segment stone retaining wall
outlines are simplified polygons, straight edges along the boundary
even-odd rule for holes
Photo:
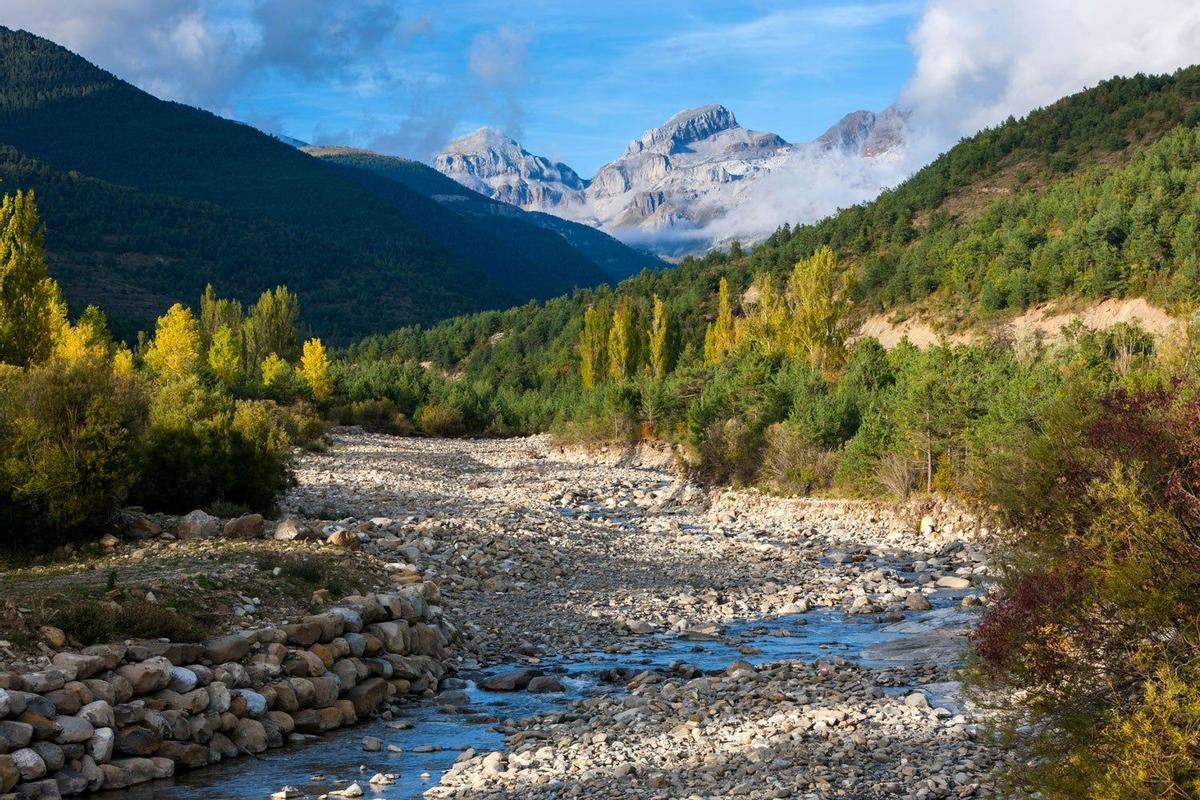
[[[60,797],[129,786],[248,753],[255,754],[365,719],[393,698],[432,692],[445,672],[446,647],[457,633],[442,617],[436,584],[424,582],[405,585],[394,593],[344,597],[339,606],[297,622],[232,633],[200,644],[144,641],[92,646],[78,652],[56,652],[46,665],[15,664],[0,673],[0,800]]]

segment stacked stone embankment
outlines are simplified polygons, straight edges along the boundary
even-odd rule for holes
[[[429,581],[402,586],[393,593],[343,597],[338,607],[291,622],[227,634],[201,643],[136,641],[90,646],[76,652],[58,652],[39,661],[9,664],[0,675],[0,799],[55,798],[126,787],[247,754],[256,754],[354,723],[409,697],[432,694],[446,670],[446,648],[458,633],[442,616],[437,586]]]

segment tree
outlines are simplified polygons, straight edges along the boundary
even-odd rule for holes
[[[777,290],[774,279],[769,273],[759,273],[755,278],[752,286],[753,302],[748,312],[735,325],[735,340],[739,346],[743,344],[767,353],[790,350],[792,346],[792,333],[787,305]]]
[[[623,295],[618,301],[614,309],[608,339],[609,373],[613,381],[621,382],[630,377],[636,372],[640,351],[632,299]]]
[[[298,342],[297,325],[299,314],[299,302],[297,297],[284,286],[278,286],[273,290],[264,291],[256,303],[251,309],[243,325],[245,349],[248,363],[253,364],[260,363],[273,353],[288,362],[296,360]]]
[[[719,283],[717,313],[715,321],[711,323],[706,331],[705,346],[705,362],[709,364],[717,363],[733,349],[735,333],[730,291],[727,279],[722,277]]]
[[[815,371],[826,371],[837,368],[844,359],[846,305],[838,295],[838,277],[836,273],[836,259],[832,250],[827,246],[822,246],[811,257],[796,263],[788,282],[788,290],[793,320],[796,349]]]
[[[201,354],[201,342],[200,327],[191,310],[177,302],[162,316],[157,319],[155,336],[145,356],[146,363],[159,377],[171,379],[195,373]]]
[[[583,388],[590,389],[604,381],[608,360],[607,353],[609,314],[609,304],[606,298],[597,303],[588,306],[584,315],[584,323],[579,342],[581,378]]]
[[[650,354],[650,364],[651,376],[656,380],[661,380],[671,368],[672,357],[670,335],[671,317],[659,295],[653,294],[653,310],[650,328],[648,334]]]
[[[292,377],[292,371],[288,362],[275,353],[270,353],[261,365],[262,382],[264,387],[271,388],[284,388]]]
[[[218,298],[212,285],[208,283],[200,303],[200,324],[205,343],[208,344],[222,327],[227,327],[234,335],[235,340],[240,348],[240,336],[243,320],[243,311],[241,303],[235,299]]]
[[[212,333],[207,356],[207,363],[214,376],[226,387],[232,387],[241,371],[241,355],[239,343],[233,329],[228,325],[222,324]]]
[[[324,345],[319,338],[308,339],[304,344],[301,359],[300,373],[317,401],[325,401],[332,393],[333,385],[329,362]]]
[[[5,195],[0,203],[0,362],[21,366],[41,361],[48,357],[52,349],[54,304],[58,296],[58,286],[48,277],[44,254],[44,233],[39,221],[33,192],[18,192],[12,196]]]

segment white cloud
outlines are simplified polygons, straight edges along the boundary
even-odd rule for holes
[[[917,71],[902,95],[902,103],[917,112],[916,123],[955,138],[1003,121],[1009,114],[1018,116],[1115,75],[1169,72],[1200,60],[1200,4],[1194,0],[1003,0],[929,0],[910,40],[917,56]]]
[[[477,83],[484,100],[502,120],[505,131],[511,137],[520,138],[523,132],[524,110],[520,92],[526,80],[526,68],[529,45],[533,38],[532,31],[501,24],[494,30],[477,34],[471,42],[468,52],[468,70]]]

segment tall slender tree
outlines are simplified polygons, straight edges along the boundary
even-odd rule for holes
[[[844,360],[846,332],[845,328],[846,306],[839,294],[839,277],[836,271],[836,258],[829,246],[822,246],[810,258],[802,260],[796,264],[788,281],[788,300],[791,308],[796,351],[817,371],[827,371],[838,368]]]
[[[284,286],[278,286],[273,290],[265,291],[250,310],[243,325],[244,346],[249,364],[259,364],[272,354],[286,361],[294,362],[298,354],[298,335],[299,299]]]
[[[608,344],[609,304],[606,298],[587,307],[584,316],[584,323],[579,342],[581,381],[584,388],[592,388],[604,381],[608,367],[607,344]]]
[[[50,355],[54,339],[55,304],[59,294],[57,284],[48,277],[44,253],[44,233],[38,216],[33,192],[17,192],[14,196],[5,195],[0,203],[0,362],[21,366],[44,360]]]
[[[717,363],[731,351],[735,342],[735,330],[729,284],[726,278],[722,277],[719,284],[718,293],[717,313],[715,321],[711,323],[706,331],[705,346],[705,362],[709,364]]]
[[[671,367],[672,358],[670,329],[671,321],[670,315],[659,295],[653,294],[653,308],[650,328],[648,332],[649,346],[649,356],[651,376],[656,380],[660,380],[665,377]]]
[[[608,339],[609,375],[615,382],[621,382],[634,375],[637,371],[641,351],[634,306],[631,297],[623,296],[617,302],[614,308]]]

